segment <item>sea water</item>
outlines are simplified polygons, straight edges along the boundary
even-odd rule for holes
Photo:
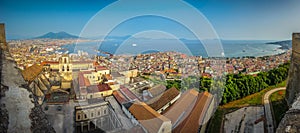
[[[160,39],[151,40],[147,39],[139,40],[135,40],[117,41],[99,41],[87,42],[75,44],[71,44],[62,46],[65,51],[70,51],[70,53],[77,53],[78,50],[84,51],[89,53],[89,55],[96,55],[98,52],[98,50],[107,52],[118,55],[119,54],[127,54],[134,55],[144,53],[158,52],[171,51],[175,51],[195,56],[200,56],[207,57],[207,51],[200,41],[186,41],[186,42],[178,40],[167,39],[163,39],[159,40]],[[272,44],[268,44],[264,41],[221,41],[221,45],[218,47],[222,47],[225,55],[225,57],[237,57],[252,56],[256,57],[263,56],[273,55],[285,52],[286,50],[279,49],[282,46]]]

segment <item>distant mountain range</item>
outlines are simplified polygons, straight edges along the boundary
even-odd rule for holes
[[[279,49],[288,49],[292,48],[292,40],[287,40],[283,41],[271,42],[265,43],[268,44],[280,45],[282,47]]]
[[[33,39],[76,39],[80,37],[73,35],[72,35],[65,32],[58,32],[56,33],[51,32],[47,33],[41,36],[36,37]]]

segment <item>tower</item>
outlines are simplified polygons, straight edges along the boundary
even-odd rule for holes
[[[59,72],[61,73],[65,73],[72,72],[72,65],[70,59],[68,55],[66,55],[62,56],[59,60]]]
[[[2,49],[6,50],[7,48],[6,40],[5,31],[5,24],[4,23],[0,23],[0,45]]]
[[[286,99],[289,105],[290,105],[295,101],[298,99],[296,98],[300,96],[300,59],[300,33],[293,33],[292,44],[292,52],[291,63],[289,72],[288,83],[286,93]]]

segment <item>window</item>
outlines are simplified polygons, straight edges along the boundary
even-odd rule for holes
[[[88,117],[86,116],[88,115],[84,114],[85,119]]]
[[[62,66],[62,71],[64,71],[64,66]]]
[[[81,114],[78,114],[77,117],[78,120],[82,119],[81,118]]]
[[[64,63],[67,63],[67,59],[65,57],[64,59]]]
[[[67,71],[69,71],[69,66],[67,66]]]
[[[162,128],[162,132],[164,132],[164,130],[166,129]]]
[[[95,116],[93,115],[95,114],[91,113],[91,117]]]
[[[104,114],[106,114],[106,110],[104,110]]]
[[[100,111],[98,111],[98,116],[100,116]]]

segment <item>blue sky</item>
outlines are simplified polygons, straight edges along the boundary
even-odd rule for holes
[[[292,32],[300,32],[300,0],[292,0],[288,1],[282,0],[211,0],[186,0],[186,2],[192,5],[204,15],[213,27],[221,39],[242,40],[281,40],[290,39]],[[0,22],[6,24],[6,30],[8,38],[23,37],[32,37],[41,35],[51,31],[54,32],[65,31],[72,34],[79,35],[84,27],[95,14],[108,5],[115,1],[109,0],[48,0],[0,0]],[[176,35],[181,38],[191,38],[193,35],[183,28],[182,25],[174,23],[169,20],[157,18],[151,18],[144,17],[144,19],[138,18],[125,22],[113,31],[113,35],[129,35],[137,31],[150,30],[162,30]],[[163,10],[170,13],[181,15],[184,9],[176,6],[175,2],[169,1],[168,6],[158,6],[155,10]],[[117,17],[127,12],[121,9],[111,11],[111,17]],[[138,9],[139,5],[135,5],[132,1],[130,5],[138,12],[144,9]],[[197,21],[193,22],[193,16],[191,15],[189,20],[197,25]],[[99,24],[106,25],[106,23],[99,22]],[[160,1],[155,1],[158,5]]]

